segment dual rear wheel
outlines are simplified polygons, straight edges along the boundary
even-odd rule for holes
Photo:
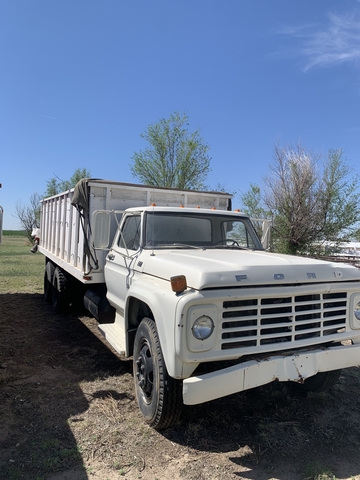
[[[53,308],[56,313],[62,312],[66,310],[70,304],[69,283],[64,273],[60,268],[56,266],[49,260],[46,264],[44,274],[44,298],[47,303],[52,303]]]

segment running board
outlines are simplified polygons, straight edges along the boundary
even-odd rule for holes
[[[101,333],[117,352],[121,354],[126,354],[126,338],[124,330],[116,323],[109,324],[98,324],[98,328]]]

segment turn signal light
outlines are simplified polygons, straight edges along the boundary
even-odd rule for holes
[[[170,278],[171,287],[174,292],[177,293],[183,292],[187,287],[187,281],[185,275],[177,275],[179,276],[174,276]]]

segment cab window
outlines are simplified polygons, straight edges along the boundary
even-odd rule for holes
[[[253,249],[257,248],[254,241],[249,232],[249,231],[243,221],[227,221],[223,223],[223,236],[227,242],[235,241],[238,246]]]
[[[118,243],[119,248],[126,248],[129,250],[138,250],[140,243],[140,227],[141,223],[140,219],[140,215],[127,216],[122,227],[121,232],[119,236]]]

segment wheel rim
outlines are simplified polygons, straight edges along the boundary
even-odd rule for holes
[[[144,340],[138,357],[136,361],[136,376],[138,380],[138,385],[140,389],[145,402],[148,404],[150,404],[152,400],[154,375],[154,365],[150,346],[146,340]]]

